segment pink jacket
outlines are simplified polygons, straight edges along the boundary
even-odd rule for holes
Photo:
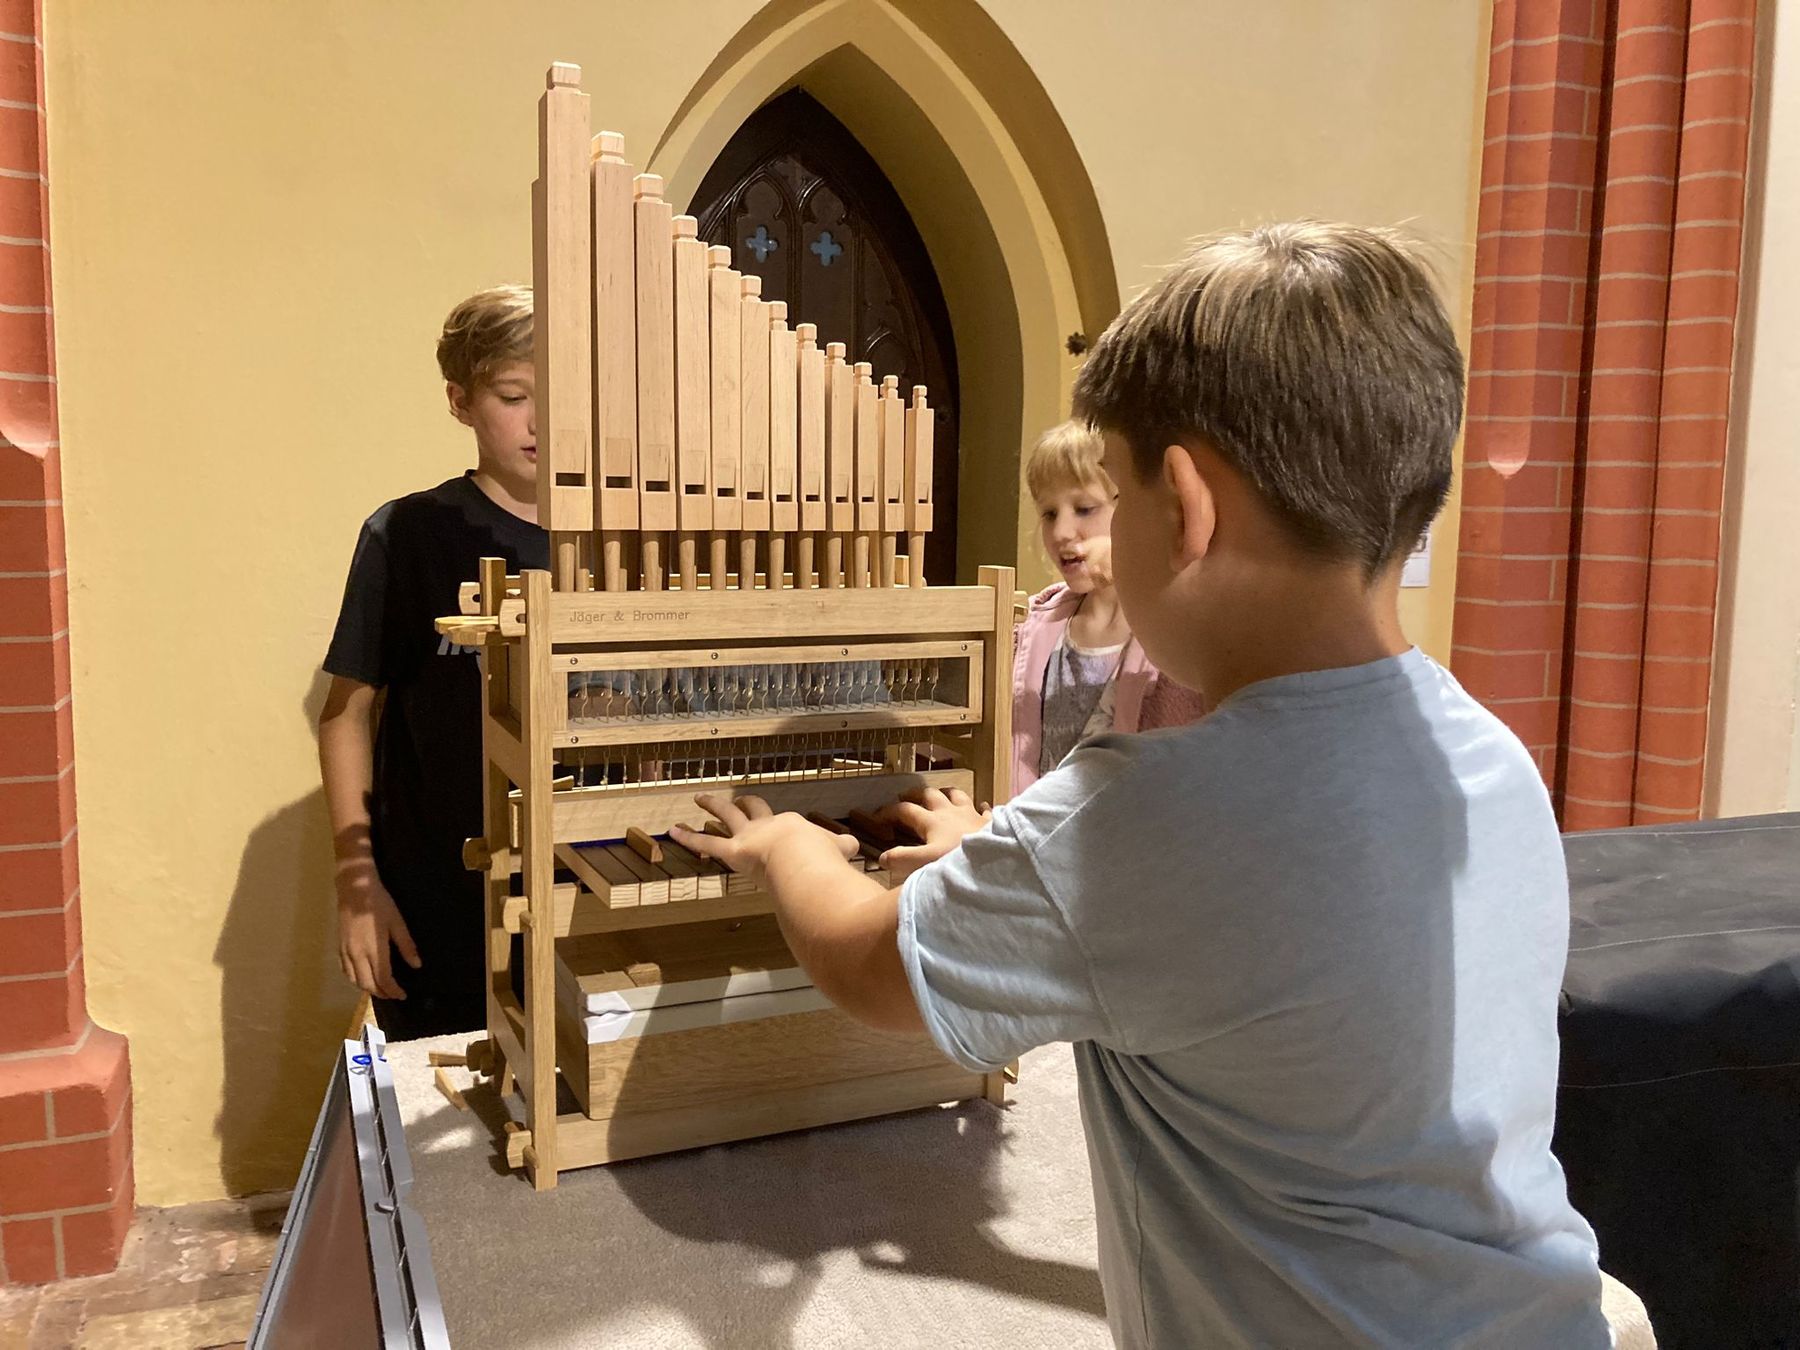
[[[1013,792],[1014,796],[1036,781],[1042,741],[1042,689],[1047,666],[1082,598],[1057,582],[1031,599],[1026,619],[1017,628],[1013,677]],[[1150,663],[1135,637],[1127,643],[1115,681],[1114,731],[1133,732],[1194,722],[1208,710],[1205,698],[1170,681]]]

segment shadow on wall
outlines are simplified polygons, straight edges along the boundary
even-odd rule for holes
[[[224,1078],[221,1110],[215,1124],[224,1182],[231,1195],[243,1195],[292,1186],[296,1178],[336,1052],[360,996],[340,975],[332,887],[332,844],[323,790],[317,789],[266,818],[248,837],[214,959],[220,969]],[[300,707],[311,735],[330,680],[319,671]]]

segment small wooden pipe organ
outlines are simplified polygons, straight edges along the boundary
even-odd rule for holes
[[[663,200],[658,177],[633,174],[616,133],[591,137],[577,68],[556,64],[540,103],[540,173],[533,192],[539,515],[551,538],[552,571],[509,576],[491,559],[440,630],[482,649],[485,836],[468,842],[464,861],[486,874],[489,1037],[470,1046],[470,1065],[520,1089],[505,1152],[543,1190],[565,1169],[976,1097],[1004,1101],[1004,1075],[965,1072],[922,1037],[881,1034],[858,1025],[820,998],[783,944],[768,897],[666,838],[671,823],[699,824],[696,791],[752,792],[856,837],[865,869],[894,838],[872,813],[906,792],[936,785],[998,802],[1008,791],[1014,599],[1011,569],[984,568],[976,587],[926,587],[919,563],[931,521],[932,426],[924,388],[901,392],[768,301]],[[512,935],[523,934],[523,999],[513,993]]]

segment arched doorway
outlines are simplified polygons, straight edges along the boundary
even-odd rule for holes
[[[1096,194],[1071,135],[1030,65],[980,6],[944,6],[932,0],[780,0],[758,8],[687,92],[644,168],[665,178],[670,201],[700,201],[697,190],[727,145],[764,105],[798,86],[825,108],[880,165],[925,242],[955,326],[959,581],[973,583],[977,564],[1017,562],[1027,588],[1052,580],[1037,544],[1036,517],[1021,480],[1021,449],[1028,440],[1066,415],[1068,388],[1078,364],[1064,344],[1068,334],[1098,334],[1118,311],[1118,283]]]
[[[871,362],[875,380],[897,376],[904,394],[914,384],[927,384],[936,422],[934,472],[935,526],[926,547],[926,574],[934,584],[950,584],[956,573],[959,396],[954,338],[941,285],[921,237],[892,183],[853,135],[808,93],[795,88],[768,102],[745,121],[708,170],[688,207],[707,243],[732,247],[734,268],[762,278],[762,296],[787,303],[789,323],[816,323],[822,341],[845,341],[853,361]]]

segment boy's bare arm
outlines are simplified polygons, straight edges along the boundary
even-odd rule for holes
[[[373,727],[376,687],[334,675],[318,722],[321,771],[333,837],[341,967],[347,979],[371,995],[400,1000],[406,996],[392,976],[390,942],[415,969],[422,965],[409,931],[378,874],[372,854],[369,801],[373,778]]]
[[[706,795],[696,801],[729,830],[727,838],[675,826],[670,834],[681,845],[753,876],[774,898],[781,930],[800,965],[827,998],[857,1020],[885,1031],[923,1031],[923,1024],[900,958],[898,944],[898,889],[886,889],[848,864],[846,851],[855,849],[849,837],[833,835],[791,813],[777,815],[761,798]]]

